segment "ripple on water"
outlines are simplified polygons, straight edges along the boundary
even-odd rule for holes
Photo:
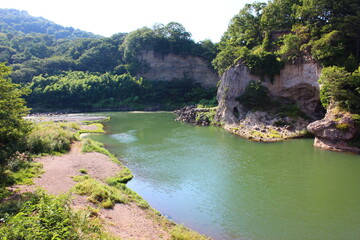
[[[112,133],[111,138],[115,139],[116,140],[121,143],[132,143],[137,141],[139,139],[136,136],[136,130],[130,130],[128,131],[123,133],[113,134]]]

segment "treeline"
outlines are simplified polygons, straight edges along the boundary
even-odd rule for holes
[[[356,0],[275,0],[268,3],[259,3],[247,4],[231,21],[219,44],[220,51],[213,61],[213,66],[221,74],[229,67],[240,60],[247,66],[252,73],[261,76],[264,80],[267,76],[272,82],[274,75],[279,73],[286,62],[291,64],[306,61],[315,61],[324,66],[322,82],[326,87],[322,89],[332,89],[331,93],[322,91],[322,99],[325,107],[329,102],[340,103],[341,107],[349,111],[359,113],[358,103],[354,104],[355,98],[359,100],[360,92],[360,83],[356,72],[359,66],[360,56],[360,2]],[[341,77],[334,81],[334,74]],[[332,71],[327,69],[328,66],[336,69]],[[326,77],[331,75],[331,79]]]
[[[69,109],[90,110],[109,109],[128,110],[155,109],[172,110],[176,108],[181,107],[185,104],[195,104],[199,103],[207,105],[215,105],[216,101],[215,97],[216,89],[204,89],[198,84],[186,79],[173,82],[159,82],[145,81],[141,78],[136,78],[127,73],[120,75],[114,75],[109,73],[97,74],[80,71],[69,71],[61,74],[50,76],[44,76],[42,75],[34,77],[29,86],[32,91],[30,95],[26,98],[29,104],[37,107],[37,110],[50,109]]]

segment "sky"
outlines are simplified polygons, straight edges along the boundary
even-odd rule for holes
[[[166,24],[173,21],[181,23],[192,36],[195,41],[199,41],[209,39],[215,42],[219,42],[221,37],[226,30],[230,20],[247,3],[255,2],[252,0],[146,0],[99,0],[95,1],[91,0],[9,0],[0,2],[0,8],[12,8],[20,10],[25,10],[32,16],[40,16],[66,27],[72,27],[107,37],[120,32],[129,32],[145,26],[150,27],[157,23]]]

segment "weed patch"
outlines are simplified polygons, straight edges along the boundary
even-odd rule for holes
[[[133,176],[131,170],[125,167],[116,175],[117,176],[107,178],[106,181],[110,186],[113,186],[117,184],[118,183],[123,183],[125,184],[133,178]]]
[[[2,204],[1,207],[12,207],[12,211],[7,210],[4,216],[4,223],[0,225],[0,235],[5,239],[71,239],[117,239],[108,235],[103,231],[100,220],[95,217],[92,211],[86,210],[75,212],[70,209],[70,204],[69,197],[65,195],[58,196],[48,195],[44,191],[40,191],[34,194],[26,196],[26,198],[12,202],[12,205],[6,205]]]
[[[32,131],[27,138],[27,147],[30,152],[36,154],[53,154],[57,152],[63,153],[70,150],[70,143],[76,139],[75,135],[77,126],[72,123],[63,123],[45,122],[43,123],[39,123],[35,125]],[[72,126],[76,128],[72,128]]]
[[[79,178],[76,180],[81,180],[73,188],[75,192],[80,195],[84,195],[89,196],[88,199],[91,202],[105,208],[111,208],[117,203],[124,203],[128,202],[127,196],[114,187],[105,185],[105,184],[99,182],[89,177],[88,178],[80,179]]]

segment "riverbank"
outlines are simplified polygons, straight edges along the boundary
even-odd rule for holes
[[[23,185],[14,186],[9,188],[13,193],[35,192],[37,187],[44,189],[49,193],[55,195],[66,194],[71,196],[71,208],[75,211],[82,209],[93,209],[105,229],[114,236],[123,239],[208,239],[208,238],[174,223],[170,221],[153,209],[137,194],[126,187],[126,182],[133,178],[130,170],[123,166],[117,158],[100,145],[90,140],[72,142],[70,152],[59,156],[47,156],[35,158],[34,162],[42,165],[44,172],[40,177],[34,179],[34,185],[29,186]],[[102,132],[102,126],[98,124],[81,124],[78,133],[87,133]],[[52,119],[55,118],[61,122],[66,121],[91,121],[95,118],[86,118],[78,116],[58,116],[48,116]],[[89,192],[82,192],[78,189],[85,186],[89,187]],[[50,119],[41,117],[36,122],[49,120]],[[101,120],[106,119],[105,117],[100,117],[95,120]],[[112,194],[119,197],[111,198]],[[95,191],[97,195],[92,195]]]
[[[259,111],[249,112],[239,121],[233,121],[233,123],[224,123],[216,121],[216,108],[198,108],[195,106],[188,106],[174,112],[178,115],[176,120],[181,121],[195,125],[206,126],[212,125],[221,127],[231,133],[252,141],[259,142],[275,142],[295,138],[307,137],[309,135],[305,128],[309,123],[309,121],[302,118],[293,118]]]

